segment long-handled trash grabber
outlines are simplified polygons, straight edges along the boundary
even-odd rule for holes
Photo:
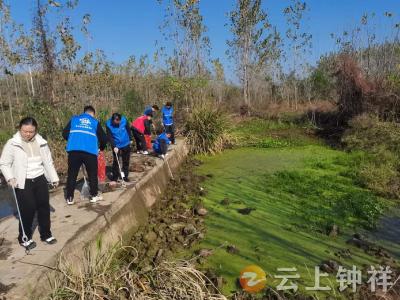
[[[121,166],[119,160],[118,154],[114,152],[114,154],[116,157],[117,162],[119,170],[121,177],[121,185],[124,189],[126,186],[126,184],[124,180],[125,176],[124,172],[122,171]]]
[[[169,170],[170,175],[173,180],[174,180],[174,177],[169,164],[168,161],[165,156],[161,156],[162,159],[166,162],[168,170]]]
[[[18,215],[22,230],[22,241],[25,243],[27,243],[29,240],[25,232],[24,228],[24,224],[23,224],[21,215],[17,198],[16,194],[15,189],[16,188],[12,187],[13,194],[17,209]],[[25,247],[28,254],[29,250],[28,247]]]

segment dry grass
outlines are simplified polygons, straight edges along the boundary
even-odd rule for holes
[[[184,130],[183,132],[187,139],[187,143],[192,154],[213,154],[221,152],[226,148],[230,147],[236,143],[235,137],[229,132],[231,126],[227,117],[218,110],[204,106],[202,106],[193,111],[188,117],[184,125]]]
[[[197,300],[216,300],[227,299],[221,293],[212,293],[208,287],[217,290],[210,280],[201,272],[195,269],[191,263],[185,261],[163,262],[150,270],[141,272],[133,269],[131,264],[141,258],[137,256],[128,263],[123,263],[118,259],[127,249],[131,253],[136,251],[133,247],[125,247],[118,245],[106,251],[97,250],[93,251],[86,250],[83,258],[76,265],[61,255],[57,269],[59,274],[51,280],[52,292],[47,299],[56,300],[74,299],[87,300],[109,299],[150,300],[156,299]]]

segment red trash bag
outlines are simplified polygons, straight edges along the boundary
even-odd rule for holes
[[[152,135],[145,135],[146,146],[148,150],[151,150],[152,149],[151,136]]]
[[[106,179],[106,161],[105,156],[103,151],[100,151],[98,155],[98,176],[99,182],[104,182]]]

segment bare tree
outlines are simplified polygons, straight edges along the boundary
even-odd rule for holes
[[[223,91],[225,84],[225,79],[224,68],[222,64],[219,59],[214,59],[216,60],[212,60],[212,62],[214,70],[214,83],[216,91],[217,98],[218,104],[222,104]]]
[[[54,38],[49,37],[49,31],[47,25],[46,15],[48,11],[49,4],[42,4],[41,0],[37,0],[36,5],[36,9],[34,18],[33,31],[34,35],[36,38],[36,52],[38,55],[40,63],[41,63],[44,75],[44,80],[43,82],[45,94],[47,99],[50,103],[54,103],[54,73],[56,68],[55,65],[55,43]],[[58,5],[58,3],[54,2],[49,2],[54,5]]]
[[[307,64],[303,63],[306,62],[305,55],[311,48],[311,43],[312,35],[307,32],[302,28],[304,16],[307,11],[307,5],[305,1],[299,0],[291,0],[291,4],[284,9],[284,14],[286,17],[287,22],[289,26],[286,32],[286,37],[289,41],[290,51],[290,56],[293,63],[291,69],[291,81],[294,93],[295,110],[297,110],[299,99],[299,81],[303,78],[299,78],[301,74],[307,74],[308,68]]]
[[[244,102],[249,107],[251,103],[250,96],[250,81],[252,76],[252,72],[256,72],[258,67],[262,66],[268,58],[271,50],[271,41],[278,37],[270,34],[271,24],[268,22],[267,15],[261,7],[262,0],[237,0],[236,7],[229,15],[230,25],[230,29],[233,34],[233,39],[228,41],[227,44],[229,46],[228,55],[236,64],[236,68],[242,87]],[[272,32],[277,34],[277,30]]]
[[[173,75],[181,78],[195,76],[203,76],[206,72],[206,65],[209,55],[210,46],[209,39],[205,34],[207,29],[204,25],[198,0],[168,0],[166,6],[166,11],[163,24],[160,28],[162,30],[165,40],[174,42],[173,54],[167,60]],[[163,1],[159,1],[161,4]]]

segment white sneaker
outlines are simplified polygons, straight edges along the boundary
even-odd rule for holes
[[[20,243],[20,245],[28,250],[30,250],[36,247],[36,243],[32,240],[27,240],[29,241]]]
[[[147,155],[150,153],[147,151],[143,151],[142,154]]]
[[[95,196],[91,197],[92,198],[88,201],[91,203],[96,203],[98,201],[102,201],[103,199],[104,198],[100,195]]]
[[[137,154],[140,154],[142,152],[140,151],[136,151]]]
[[[66,200],[68,206],[69,205],[73,205],[74,203],[74,202],[73,198],[70,198]]]
[[[163,153],[162,155],[161,153],[160,158],[164,160],[165,159],[165,155]]]
[[[44,240],[42,240],[42,241],[47,244],[50,245],[57,243],[57,240],[52,236]]]

